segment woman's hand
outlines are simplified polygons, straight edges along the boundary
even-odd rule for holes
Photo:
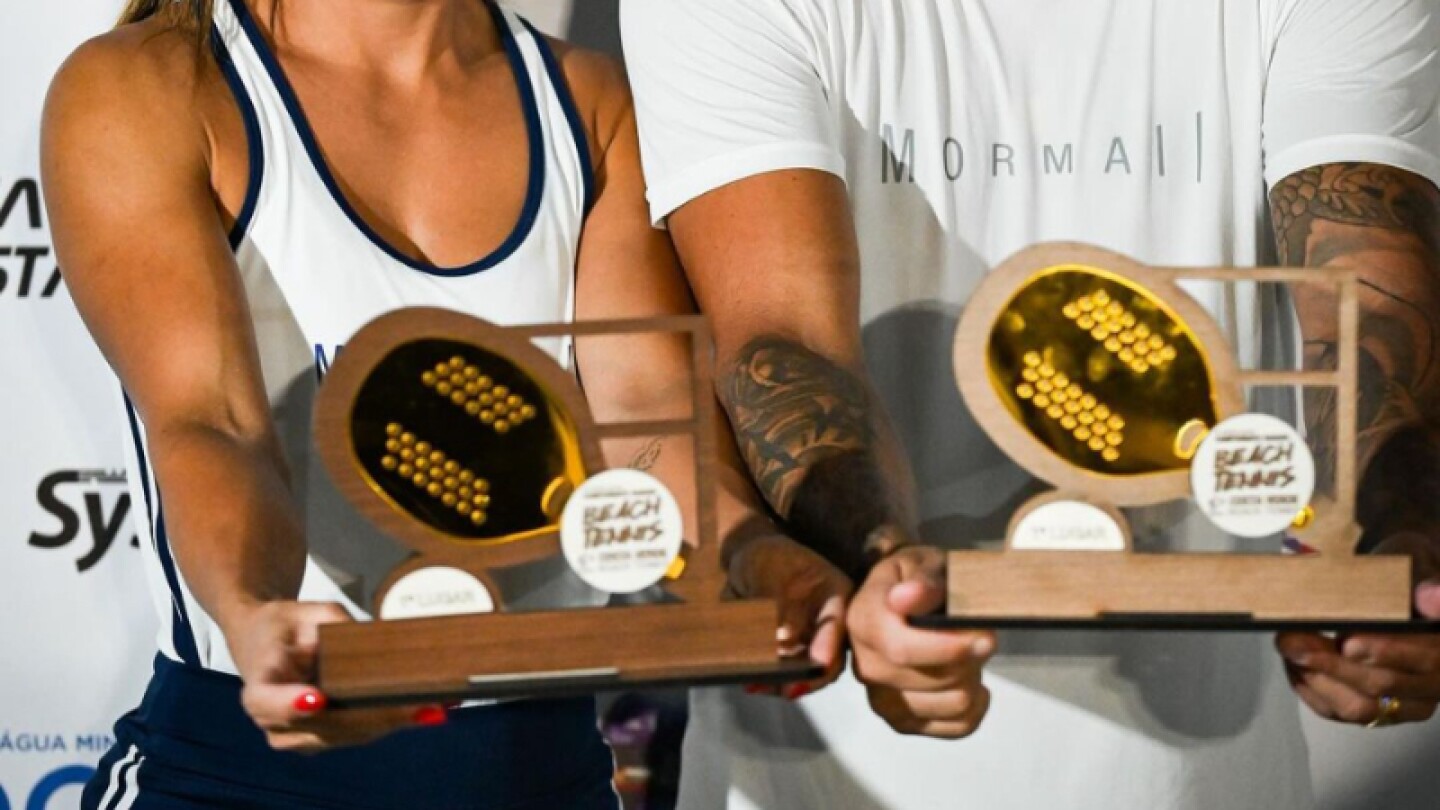
[[[365,743],[402,728],[445,723],[445,707],[437,705],[361,710],[327,711],[325,696],[314,685],[319,625],[352,621],[348,613],[338,604],[279,601],[263,603],[230,616],[225,628],[232,655],[244,684],[242,705],[276,750],[313,752],[332,747]]]
[[[782,690],[785,697],[794,700],[834,682],[844,668],[846,636],[845,617],[853,586],[845,575],[819,555],[795,541],[772,531],[746,539],[729,558],[729,583],[731,591],[742,598],[767,598],[776,600],[780,606],[777,640],[778,652],[783,657],[797,658],[806,655],[825,670],[824,676],[810,682],[789,685]],[[777,694],[782,691],[774,687],[749,687],[749,692]]]

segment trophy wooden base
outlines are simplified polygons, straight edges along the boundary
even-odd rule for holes
[[[322,626],[320,634],[317,684],[336,707],[345,708],[437,701],[561,696],[625,688],[732,683],[779,683],[808,680],[822,674],[811,662],[781,659],[776,656],[776,605],[758,600],[703,604],[679,604],[528,613],[499,613]]]
[[[1090,619],[1061,619],[1018,617],[972,617],[935,614],[910,618],[909,625],[924,629],[947,630],[1022,630],[1251,633],[1305,632],[1359,634],[1440,634],[1440,621],[1426,620],[1391,621],[1271,620],[1259,620],[1248,614],[1200,614],[1196,613],[1166,614],[1152,613],[1118,614],[1107,613]]]
[[[913,623],[921,626],[1106,630],[1203,630],[1268,631],[1289,629],[1416,632],[1431,632],[1440,625],[1411,621],[1411,559],[1398,556],[1329,558],[1321,556],[1157,554],[1045,551],[1010,551],[1002,552],[951,552],[948,559],[948,604],[945,616],[922,617]]]

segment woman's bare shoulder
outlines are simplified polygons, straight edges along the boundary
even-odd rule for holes
[[[219,75],[207,48],[200,47],[194,35],[155,18],[117,28],[84,42],[66,59],[52,81],[46,105],[46,126],[140,126],[161,138],[191,129],[188,125],[200,123],[200,100]]]

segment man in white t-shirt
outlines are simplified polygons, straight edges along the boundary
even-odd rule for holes
[[[653,218],[670,228],[718,339],[721,396],[760,487],[799,538],[859,584],[848,613],[855,674],[798,703],[716,689],[697,692],[686,753],[682,807],[788,810],[1126,808],[1285,810],[1313,805],[1294,692],[1321,715],[1357,723],[1427,720],[1440,696],[1440,648],[1435,639],[1281,637],[1279,658],[1263,636],[1007,634],[979,682],[990,639],[906,630],[902,615],[940,606],[936,552],[904,545],[960,546],[1000,536],[1006,516],[1037,487],[981,433],[959,399],[948,357],[958,312],[982,276],[1012,252],[1044,240],[1088,241],[1156,265],[1358,266],[1364,279],[1363,515],[1368,546],[1413,552],[1429,576],[1440,492],[1440,446],[1424,422],[1440,410],[1440,111],[1440,7],[1420,0],[623,0],[622,25],[640,122]],[[1295,309],[1283,291],[1199,284],[1188,288],[1224,327],[1246,364],[1297,362]],[[1229,549],[1232,543],[1179,506],[1133,514],[1139,548]],[[808,562],[770,548],[741,580],[773,594]],[[1298,301],[1308,358],[1333,351],[1335,325],[1307,314],[1324,308]],[[1422,585],[1415,596],[1421,614],[1440,617],[1440,592]],[[1294,418],[1294,403],[1279,394],[1256,405]],[[1306,408],[1313,428],[1324,428],[1329,408]]]

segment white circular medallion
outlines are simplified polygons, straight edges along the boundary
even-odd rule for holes
[[[379,609],[379,619],[391,620],[494,612],[494,601],[488,590],[480,580],[465,571],[450,567],[427,567],[412,572],[399,579],[387,592]]]
[[[1017,550],[1109,551],[1126,551],[1127,545],[1124,531],[1111,515],[1095,505],[1081,501],[1057,500],[1039,506],[1020,519],[1011,535],[1009,548]]]
[[[1288,528],[1310,501],[1315,488],[1315,468],[1312,454],[1306,442],[1295,429],[1282,420],[1264,414],[1242,414],[1218,424],[1201,444],[1192,461],[1191,476],[1193,496],[1199,509],[1219,528],[1239,537],[1258,538],[1276,534]]]
[[[568,501],[561,520],[561,545],[571,568],[587,583],[603,592],[621,594],[638,592],[660,581],[680,553],[683,541],[683,523],[680,509],[674,497],[662,483],[644,472],[630,469],[618,469],[601,473],[585,481]]]

